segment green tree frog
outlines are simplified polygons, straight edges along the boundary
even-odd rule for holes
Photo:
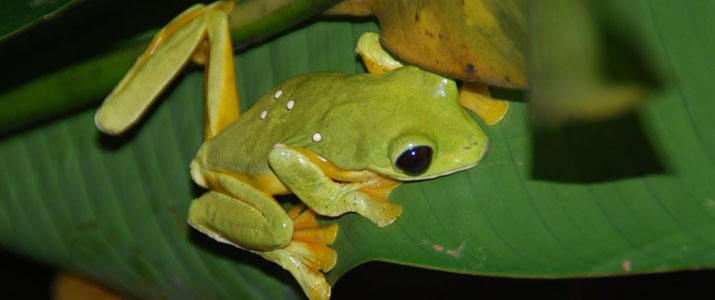
[[[401,206],[388,203],[387,196],[400,182],[432,178],[474,167],[486,153],[489,144],[486,135],[460,105],[455,82],[412,66],[400,67],[380,75],[370,74],[313,73],[295,77],[272,89],[250,109],[239,117],[232,51],[226,24],[226,12],[232,2],[220,2],[207,6],[195,6],[176,18],[161,31],[144,54],[105,101],[95,117],[97,128],[111,134],[119,134],[135,123],[159,93],[189,59],[206,65],[206,112],[205,139],[191,165],[191,175],[196,183],[209,191],[191,203],[188,215],[189,225],[217,240],[248,250],[276,263],[291,272],[310,299],[328,299],[331,291],[323,275],[335,265],[338,254],[329,247],[336,237],[338,225],[320,226],[315,219],[315,215],[336,216],[353,211],[382,227],[394,222],[402,212]],[[287,212],[272,196],[293,193],[304,203]]]

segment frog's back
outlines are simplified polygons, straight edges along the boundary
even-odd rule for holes
[[[205,142],[196,157],[204,168],[241,174],[252,178],[272,173],[267,161],[268,154],[275,144],[304,148],[324,157],[343,169],[352,170],[363,170],[368,166],[371,152],[386,152],[387,142],[396,132],[413,130],[426,131],[432,126],[426,121],[440,115],[457,113],[464,114],[456,101],[456,90],[453,82],[437,75],[408,66],[381,75],[361,74],[351,75],[339,73],[311,73],[292,78],[273,89],[234,122],[215,137]]]
[[[313,142],[313,133],[317,132],[318,126],[325,113],[341,99],[330,94],[336,94],[335,85],[350,79],[350,75],[339,73],[311,73],[292,78],[270,91],[234,122],[213,138],[205,142],[196,157],[203,160],[203,164],[210,169],[238,173],[248,176],[262,175],[271,172],[267,162],[268,154],[275,144],[282,144],[293,147],[304,147]]]

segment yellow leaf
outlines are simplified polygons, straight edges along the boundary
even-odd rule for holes
[[[524,47],[526,43],[526,35],[525,2],[521,0],[446,0],[442,1],[420,0],[347,0],[337,5],[326,13],[334,15],[345,14],[362,16],[368,14],[374,14],[379,20],[381,28],[380,38],[383,46],[403,60],[426,69],[465,81],[482,83],[511,88],[524,88],[526,84]]]

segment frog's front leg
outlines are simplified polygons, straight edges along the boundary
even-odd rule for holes
[[[335,240],[337,232],[337,223],[327,227],[321,227],[316,223],[314,212],[298,207],[287,214],[279,204],[269,195],[242,181],[239,176],[217,171],[202,171],[203,180],[211,191],[194,200],[190,205],[188,221],[193,227],[214,239],[246,249],[280,265],[295,277],[306,294],[312,299],[329,299],[330,289],[321,271],[328,271],[334,267],[337,257],[336,252],[327,246]]]
[[[305,149],[291,148],[277,143],[269,155],[269,162],[271,167],[283,183],[307,205],[320,215],[331,216],[338,216],[348,212],[355,212],[369,219],[381,227],[387,226],[396,220],[402,212],[401,206],[388,203],[386,199],[389,194],[400,182],[390,178],[367,171],[350,171],[341,169],[314,153]]]
[[[508,101],[492,98],[487,85],[482,83],[472,82],[465,82],[459,90],[459,101],[462,106],[478,115],[487,125],[493,125],[498,123],[501,121],[508,111]]]

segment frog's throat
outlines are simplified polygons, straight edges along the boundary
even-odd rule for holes
[[[403,176],[392,176],[390,177],[401,181],[415,181],[431,179],[442,176],[445,176],[451,174],[469,169],[479,164],[479,162],[476,162],[476,163],[469,165],[456,169],[436,174],[432,174],[428,176],[418,176],[414,177],[408,176],[401,177]]]

